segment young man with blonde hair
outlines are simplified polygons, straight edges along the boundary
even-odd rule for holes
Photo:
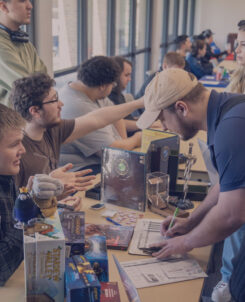
[[[25,121],[17,112],[1,104],[0,105],[0,286],[4,285],[5,283],[19,265],[23,259],[23,231],[14,228],[14,222],[12,214],[15,200],[17,196],[13,176],[19,173],[20,165],[20,160],[25,151],[25,150],[22,144],[23,132]]]

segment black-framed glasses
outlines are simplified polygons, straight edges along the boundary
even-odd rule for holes
[[[56,98],[52,100],[47,101],[42,103],[42,105],[47,104],[55,103],[59,101],[59,97],[57,92],[56,94]]]

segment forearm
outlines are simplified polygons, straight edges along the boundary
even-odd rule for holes
[[[110,147],[122,149],[127,150],[131,150],[135,148],[140,146],[140,142],[133,136],[130,137],[126,139],[121,140],[117,140],[115,141],[110,145]]]
[[[219,241],[225,238],[231,234],[235,231],[245,223],[245,210],[244,197],[245,189],[240,189],[232,191],[219,193],[219,200],[217,204],[210,210],[197,227],[193,229],[190,233],[186,235],[186,242],[189,247],[199,247],[211,244]]]
[[[69,138],[64,143],[68,143],[98,129],[103,128],[109,124],[113,123],[123,118],[135,110],[139,108],[143,108],[144,106],[143,100],[139,100],[119,105],[112,106],[108,106],[91,112],[87,114],[75,119],[75,126],[73,131]]]
[[[121,119],[117,121],[114,124],[115,128],[116,128],[120,136],[124,139],[128,138],[127,137],[127,132],[126,128],[125,121],[124,119]]]
[[[220,190],[219,184],[216,184],[211,190],[207,196],[197,208],[190,214],[189,219],[192,226],[194,227],[200,223],[200,222],[210,210],[211,208],[217,204]]]
[[[136,120],[132,120],[124,119],[127,131],[135,131],[139,130],[139,129],[136,124]]]

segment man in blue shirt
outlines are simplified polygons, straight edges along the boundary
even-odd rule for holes
[[[185,253],[197,247],[205,246],[219,241],[229,236],[245,224],[245,205],[244,201],[245,193],[245,162],[244,157],[245,143],[243,131],[245,127],[245,102],[234,105],[220,118],[221,112],[223,112],[224,104],[238,96],[233,94],[210,91],[203,87],[192,74],[179,69],[169,69],[158,74],[148,86],[145,93],[145,111],[137,123],[140,128],[146,128],[158,117],[161,121],[164,129],[177,132],[184,141],[191,138],[200,130],[207,131],[207,139],[213,163],[218,172],[220,180],[218,184],[214,186],[200,206],[187,218],[176,218],[174,226],[168,231],[171,216],[164,220],[162,224],[162,234],[172,238],[159,243],[160,251],[152,254],[158,258],[163,258],[172,254]]]

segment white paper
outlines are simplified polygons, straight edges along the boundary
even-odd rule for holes
[[[159,243],[164,238],[160,233],[160,225],[162,221],[163,220],[157,219],[138,219],[137,223],[135,227],[133,237],[128,251],[130,255],[131,254],[146,255],[150,255],[148,254],[143,252],[139,247],[149,247],[150,244]],[[155,224],[156,228],[158,224],[159,225],[159,229],[155,229],[157,231],[150,231],[149,227],[151,223]]]
[[[185,258],[187,259],[179,259],[163,261],[158,260],[155,258],[149,258],[147,259],[124,262],[120,263],[123,268],[133,283],[136,288],[140,288],[156,286],[171,283],[194,279],[199,278],[207,277],[206,273],[204,272],[195,259]]]

